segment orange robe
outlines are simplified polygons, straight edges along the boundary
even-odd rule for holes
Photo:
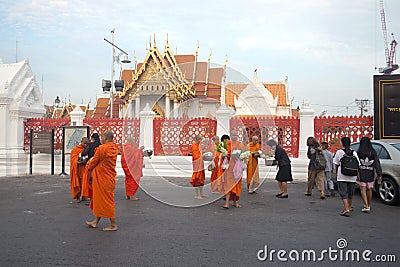
[[[201,148],[199,143],[194,143],[192,146],[192,155],[193,173],[192,177],[190,181],[193,187],[204,186],[205,180],[205,174],[203,158]]]
[[[232,156],[229,162],[229,166],[226,172],[227,174],[227,186],[226,190],[231,190],[228,192],[230,195],[230,200],[239,200],[241,194],[242,188],[242,176],[238,179],[235,178],[233,173],[233,169],[234,169],[236,163],[242,164],[240,160],[241,159],[233,159]],[[231,143],[231,151],[238,150],[243,151],[244,149],[244,145],[242,142],[238,141],[230,141]]]
[[[88,171],[92,170],[92,178],[93,196],[91,199],[90,207],[93,211],[93,213],[96,217],[115,218],[115,212],[114,191],[116,184],[116,170],[115,170],[118,151],[117,147],[112,141],[99,146],[96,151],[92,159],[88,164]]]
[[[221,179],[219,179],[219,173],[222,173],[222,170],[220,165],[221,159],[221,153],[216,151],[216,145],[214,142],[211,147],[211,152],[212,152],[214,156],[213,161],[215,165],[215,169],[211,172],[210,183],[210,188],[212,192],[219,191],[220,191],[221,185]]]
[[[211,185],[212,189],[213,187],[217,189],[220,193],[224,195],[228,193],[232,188],[234,186],[234,182],[229,180],[228,179],[227,170],[228,172],[229,166],[228,169],[223,169],[222,167],[225,157],[229,163],[230,158],[232,149],[231,142],[229,139],[227,142],[227,155],[222,155],[221,153],[217,152],[218,156],[214,159],[216,164],[216,180]]]
[[[81,196],[84,197],[89,198],[91,199],[93,194],[92,183],[92,171],[89,171],[88,166],[89,168],[89,162],[91,162],[93,158],[93,157],[89,159],[85,167],[83,175],[82,184]]]
[[[259,171],[258,166],[258,158],[255,158],[251,155],[250,154],[249,159],[247,166],[247,187],[249,188],[251,182],[254,181],[254,186],[256,189],[260,183]],[[257,143],[258,144],[253,144],[253,142],[251,142],[247,145],[247,149],[251,152],[257,152],[255,151],[261,150],[261,146]]]
[[[76,146],[71,150],[70,159],[70,184],[71,194],[73,199],[78,199],[80,196],[81,189],[82,185],[83,173],[84,173],[85,165],[81,164],[78,164],[79,155],[81,154],[85,147],[81,144],[80,144]]]
[[[125,174],[125,180],[126,196],[134,196],[137,191],[139,187],[140,178],[143,176],[142,167],[143,169],[143,161],[144,155],[142,150],[135,148],[132,144],[128,142],[124,144],[121,159],[121,164]]]

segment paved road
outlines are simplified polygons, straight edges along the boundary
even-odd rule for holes
[[[400,262],[399,229],[400,213],[399,206],[392,207],[384,205],[374,198],[371,214],[360,213],[362,205],[359,193],[355,197],[354,206],[355,210],[349,219],[338,215],[341,210],[341,202],[338,197],[321,200],[316,196],[306,197],[302,194],[306,186],[304,182],[289,185],[290,195],[288,199],[275,199],[276,185],[271,179],[266,181],[255,195],[244,194],[241,200],[242,208],[221,209],[222,199],[198,208],[180,208],[167,205],[155,200],[141,191],[137,193],[141,200],[136,202],[124,200],[124,185],[122,177],[118,177],[116,192],[117,222],[120,228],[117,232],[109,233],[96,229],[89,229],[83,221],[94,218],[86,205],[73,203],[69,196],[69,177],[51,176],[33,176],[18,178],[0,178],[0,221],[1,229],[0,256],[0,266],[182,266],[260,266],[283,265],[273,253],[273,262],[269,258],[262,262],[257,259],[258,252],[268,245],[268,254],[273,250],[284,250],[291,266],[294,261],[288,258],[290,253],[292,259],[296,257],[296,250],[301,255],[305,249],[315,250],[318,258],[322,250],[337,249],[337,239],[344,238],[347,242],[347,247],[338,251],[337,255],[350,249],[362,251],[369,249],[372,253],[371,258],[378,254],[394,254]],[[324,265],[353,266],[355,262],[330,261],[328,255],[324,253]],[[307,261],[297,265],[321,265]],[[106,226],[107,221],[101,221],[100,227]],[[145,179],[157,180],[157,177],[149,177]],[[358,265],[365,266],[365,262],[361,261]],[[378,266],[388,266],[388,262]],[[265,253],[258,253],[262,258]]]

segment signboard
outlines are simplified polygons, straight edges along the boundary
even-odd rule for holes
[[[52,143],[52,134],[51,130],[50,132],[45,131],[37,132],[33,131],[32,134],[32,152],[33,154],[42,153],[51,154],[52,152],[52,146],[51,141]]]
[[[394,75],[375,75],[374,78],[374,139],[400,139],[400,75],[396,74]]]
[[[70,153],[73,148],[77,145],[80,144],[82,137],[89,137],[89,126],[65,126],[64,129],[64,153]]]

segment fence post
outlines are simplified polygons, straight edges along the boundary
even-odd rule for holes
[[[314,111],[308,103],[303,103],[299,112],[300,118],[300,129],[299,150],[299,158],[307,158],[307,150],[306,139],[310,136],[314,136]]]
[[[223,134],[230,134],[230,118],[234,113],[234,111],[226,106],[227,105],[222,104],[218,110],[216,111],[217,129],[217,134],[220,138]]]
[[[140,141],[139,146],[143,146],[146,148],[144,149],[149,149],[154,150],[153,135],[153,121],[156,114],[151,109],[148,103],[147,103],[144,109],[139,113],[140,123]]]

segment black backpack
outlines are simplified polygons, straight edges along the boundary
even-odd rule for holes
[[[314,163],[314,166],[316,170],[325,170],[326,168],[327,163],[324,155],[321,149],[317,148],[316,151],[316,155]]]
[[[340,161],[341,171],[342,174],[348,176],[357,176],[359,167],[359,163],[357,157],[354,156],[353,150],[351,150],[351,154],[347,154],[344,148],[343,150],[345,153],[341,159]]]

